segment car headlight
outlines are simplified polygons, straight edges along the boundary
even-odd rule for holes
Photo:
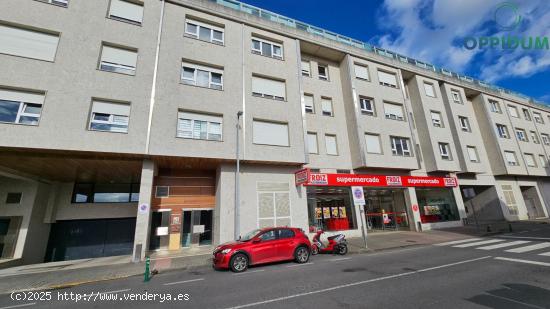
[[[221,251],[222,254],[226,254],[230,252],[232,250],[229,248],[227,249],[225,249]]]

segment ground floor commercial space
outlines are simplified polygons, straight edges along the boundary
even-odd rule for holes
[[[359,237],[365,232],[406,230],[419,231],[462,225],[475,212],[479,216],[483,208],[496,207],[507,220],[522,220],[548,215],[550,182],[533,179],[435,177],[402,175],[382,176],[355,174],[307,174],[307,184],[296,180],[298,166],[266,165],[242,163],[240,176],[240,202],[235,204],[235,163],[183,158],[148,158],[121,156],[91,156],[83,154],[32,154],[26,153],[1,154],[0,179],[0,266],[12,261],[24,264],[130,254],[133,259],[141,260],[153,252],[175,252],[200,247],[208,248],[230,240],[258,227],[293,225],[311,233],[317,229]],[[357,204],[354,192],[355,187],[362,187],[365,202]],[[337,178],[345,182],[335,184],[330,181]]]

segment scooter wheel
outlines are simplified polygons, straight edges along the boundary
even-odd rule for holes
[[[337,252],[339,255],[343,255],[347,254],[348,250],[348,249],[347,245],[342,245],[340,246],[339,247]]]
[[[317,255],[319,252],[319,248],[318,250],[317,246],[312,246],[311,251],[311,255]]]

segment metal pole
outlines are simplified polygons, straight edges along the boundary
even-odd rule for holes
[[[240,235],[240,227],[239,229],[240,223],[239,211],[240,205],[240,181],[239,177],[240,171],[240,150],[239,146],[240,142],[239,136],[240,126],[240,118],[243,114],[242,110],[237,112],[236,139],[236,162],[235,185],[235,211],[234,209],[235,217],[234,223],[235,225],[234,229],[235,233],[235,239],[239,239]]]

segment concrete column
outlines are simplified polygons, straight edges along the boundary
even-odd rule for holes
[[[154,161],[147,159],[143,161],[140,186],[139,200],[136,219],[136,225],[134,241],[133,258],[133,262],[139,262],[144,260],[149,244],[149,237],[151,222],[151,200],[153,193],[153,180],[156,173],[156,165]]]
[[[404,189],[404,193],[406,204],[407,215],[409,218],[409,223],[412,231],[422,232],[421,225],[421,221],[418,202],[417,199],[416,192],[414,187],[408,187]],[[413,209],[419,209],[416,211]]]

